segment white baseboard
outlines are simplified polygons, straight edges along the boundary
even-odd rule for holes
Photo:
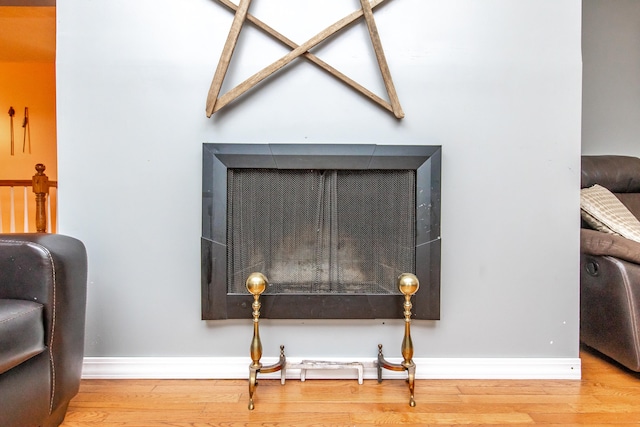
[[[87,379],[248,379],[250,359],[243,357],[84,357],[82,378]],[[579,380],[581,376],[581,362],[579,358],[414,358],[417,379],[550,379]],[[317,358],[304,357],[305,360],[317,360],[337,362],[361,362],[364,366],[364,379],[377,379],[376,359]],[[309,370],[306,378],[347,379],[357,379],[357,371],[352,369],[338,370]],[[383,378],[406,378],[406,373],[383,370]],[[300,379],[300,369],[286,369],[286,379]],[[280,378],[281,372],[261,374],[260,378]],[[265,358],[261,360],[264,366],[277,362],[277,358]],[[300,358],[287,358],[292,365],[302,362]],[[401,359],[388,358],[390,362],[399,363]]]

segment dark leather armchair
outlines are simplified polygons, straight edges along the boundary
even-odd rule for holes
[[[580,331],[581,341],[588,346],[602,353],[634,371],[640,371],[640,243],[618,235],[605,233],[591,229],[583,222],[581,230],[581,312]],[[610,190],[631,212],[635,217],[640,218],[640,159],[626,156],[582,156],[582,166],[581,187],[586,188],[597,184]]]
[[[64,419],[69,402],[78,392],[83,360],[87,273],[87,259],[85,247],[79,240],[67,236],[51,234],[0,234],[0,427],[57,427]]]

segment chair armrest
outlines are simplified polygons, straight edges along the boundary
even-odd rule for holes
[[[35,234],[0,234],[0,298],[20,299],[38,302],[44,305],[45,327],[45,344],[48,348],[52,365],[52,380],[54,393],[52,397],[51,410],[55,410],[61,402],[68,401],[78,390],[84,351],[84,335],[86,304],[87,270],[87,253],[83,243],[72,237],[55,234],[33,233]]]
[[[628,261],[633,263],[640,264],[640,243],[620,236],[606,233],[590,229],[582,228],[580,232],[580,248],[582,253],[597,256],[610,256]]]

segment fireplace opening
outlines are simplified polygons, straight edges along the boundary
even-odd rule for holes
[[[245,293],[245,279],[254,271],[263,272],[270,281],[264,295],[286,293],[316,294],[320,293],[339,294],[400,294],[395,285],[398,274],[415,270],[415,171],[405,170],[296,170],[228,168],[227,223],[227,235],[228,293]]]
[[[396,286],[396,278],[402,273],[415,273],[420,280],[420,290],[414,298],[415,319],[439,319],[440,273],[440,146],[272,144],[203,144],[202,319],[250,318],[252,297],[245,287],[246,278],[253,272],[264,273],[270,282],[262,299],[261,318],[398,318],[402,316],[402,296]]]

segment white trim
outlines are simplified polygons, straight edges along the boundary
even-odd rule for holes
[[[250,359],[241,357],[84,357],[82,378],[87,379],[243,379],[248,378]],[[416,379],[548,379],[579,380],[581,376],[581,362],[579,358],[413,358],[416,368]],[[357,372],[351,369],[341,370],[317,370],[308,372],[306,378],[357,379]],[[377,379],[376,359],[348,360],[344,358],[322,358],[318,360],[347,363],[352,362],[364,363],[364,379]],[[383,378],[406,378],[406,373],[383,370]],[[300,369],[286,369],[286,379],[300,379]],[[269,374],[259,374],[263,378],[280,378],[281,371]],[[277,362],[277,358],[264,358],[260,361],[265,365]],[[286,359],[292,366],[301,363],[302,359]],[[402,359],[387,359],[391,362],[399,363]],[[305,360],[314,359],[305,356]]]

